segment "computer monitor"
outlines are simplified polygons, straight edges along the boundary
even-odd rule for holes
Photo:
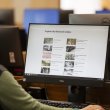
[[[26,33],[28,33],[29,23],[46,23],[59,24],[59,16],[60,14],[58,9],[26,9],[24,12],[24,19],[23,24],[26,31]]]
[[[14,10],[12,9],[0,9],[0,25],[14,25]]]
[[[60,10],[60,24],[69,24],[69,14],[73,14],[75,12],[72,10]]]
[[[70,14],[69,17],[69,24],[91,24],[94,25],[92,24],[97,25],[110,25],[110,14]]]
[[[30,24],[29,31],[28,42],[27,53],[25,69],[24,80],[28,82],[38,82],[51,83],[55,83],[71,85],[92,86],[102,86],[104,82],[104,74],[106,70],[105,68],[106,60],[106,55],[108,39],[109,26],[105,26],[83,25],[56,25],[48,24],[50,25],[36,24]]]
[[[9,26],[0,26],[0,64],[1,64],[8,68],[8,70],[9,70],[14,74],[16,75],[19,72],[24,68],[24,63],[22,55],[21,45],[20,41],[19,30],[17,27]]]
[[[22,51],[26,51],[27,49],[27,44],[28,36],[24,28],[19,28],[20,39],[21,43]]]
[[[110,14],[110,10],[96,10],[96,14]]]

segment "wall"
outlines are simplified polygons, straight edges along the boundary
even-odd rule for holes
[[[30,0],[30,6],[33,8],[37,8],[35,7],[40,8],[59,8],[60,6],[60,0]]]
[[[3,8],[9,8],[7,9],[13,8],[13,4],[12,0],[0,0],[0,9]]]
[[[102,8],[105,9],[110,10],[110,0],[102,0]]]

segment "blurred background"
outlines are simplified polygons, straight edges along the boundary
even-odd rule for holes
[[[76,14],[83,13],[95,13],[97,9],[98,10],[109,10],[110,8],[110,0],[0,0],[0,9],[13,9],[14,11],[14,20],[16,25],[22,27],[23,27],[24,15],[25,9],[55,9],[70,10],[74,10],[75,15]]]

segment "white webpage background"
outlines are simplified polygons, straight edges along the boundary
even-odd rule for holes
[[[25,74],[44,74],[42,73],[41,72],[41,66],[43,50],[43,46],[44,38],[53,38],[53,45],[51,59],[50,73],[47,75],[57,75],[66,76],[66,74],[64,74],[64,66],[66,50],[65,48],[66,46],[66,42],[67,38],[75,38],[76,40],[75,58],[74,63],[74,71],[72,75],[70,76],[76,77],[74,76],[80,77],[99,78],[104,78],[105,65],[106,55],[107,44],[108,34],[108,26],[93,26],[75,25],[31,25],[29,31],[28,45],[26,63],[25,70]],[[59,47],[60,47],[60,50],[54,48]],[[51,32],[46,32],[46,31],[50,31]],[[61,57],[56,57],[59,56]]]

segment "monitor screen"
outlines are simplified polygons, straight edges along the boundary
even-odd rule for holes
[[[0,9],[0,25],[14,25],[14,10],[12,9]]]
[[[25,76],[24,80],[31,82],[35,82],[56,83],[62,83],[72,85],[76,84],[77,85],[82,85],[99,86],[103,84],[104,78],[105,69],[106,57],[107,46],[108,38],[109,26],[105,26],[83,25],[55,25],[49,24],[51,25],[35,24],[30,24],[29,31],[27,53],[25,69]]]
[[[96,14],[110,14],[110,10],[98,10],[97,9]]]
[[[110,23],[110,14],[70,14],[69,17],[69,23],[72,24],[91,24],[94,25],[92,24],[99,25],[109,25]]]
[[[10,70],[17,68],[21,68],[21,67],[23,68],[24,67],[24,63],[22,55],[21,46],[19,33],[19,29],[17,27],[9,26],[0,26],[0,64],[2,64],[8,68]]]
[[[24,22],[23,20],[24,27],[27,33],[28,33],[29,22],[30,23],[46,23],[59,24],[59,10],[57,9],[26,9],[24,12]]]

